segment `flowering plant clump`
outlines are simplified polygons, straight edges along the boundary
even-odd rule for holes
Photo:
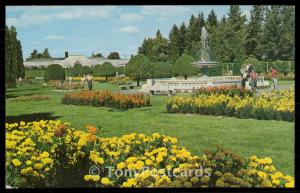
[[[212,115],[217,115],[234,116],[240,118],[251,118],[258,119],[273,120],[294,121],[295,117],[294,113],[295,105],[295,101],[294,99],[295,95],[294,90],[289,90],[285,91],[275,91],[268,93],[264,93],[259,96],[252,97],[246,96],[243,98],[238,95],[233,96],[222,94],[200,95],[191,97],[177,96],[171,98],[167,100],[166,108],[169,113],[190,113]]]
[[[255,156],[244,159],[228,150],[218,147],[213,151],[205,150],[203,156],[196,156],[186,149],[178,146],[176,138],[155,133],[149,136],[133,133],[119,137],[97,137],[97,128],[90,125],[86,126],[87,132],[76,130],[68,123],[59,121],[42,121],[36,122],[23,122],[11,124],[6,123],[6,181],[7,185],[20,188],[25,187],[294,187],[294,178],[283,174],[274,167],[271,157],[260,159]]]
[[[111,107],[119,109],[126,109],[139,107],[148,106],[150,105],[150,99],[145,97],[143,94],[129,94],[113,93],[110,91],[82,91],[80,92],[75,92],[67,93],[63,96],[62,101],[63,104],[84,105],[94,106],[98,107],[103,106],[107,107]]]
[[[234,86],[212,86],[205,88],[205,87],[198,89],[194,95],[195,96],[204,95],[221,94],[232,96],[237,95],[243,98],[243,97],[248,96],[253,96],[253,92],[252,91],[242,87]]]

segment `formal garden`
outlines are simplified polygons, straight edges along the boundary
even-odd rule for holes
[[[164,60],[162,55],[147,55],[147,41],[160,41],[164,42],[157,33],[155,39],[147,39],[142,43],[139,53],[131,57],[125,67],[115,67],[109,62],[91,67],[78,62],[68,69],[58,64],[52,64],[46,67],[30,68],[23,65],[22,49],[16,34],[16,29],[12,27],[6,30],[6,49],[10,54],[6,55],[6,87],[5,164],[5,178],[7,187],[14,188],[69,187],[195,187],[215,187],[294,188],[295,164],[295,103],[294,62],[287,58],[265,61],[254,54],[247,54],[240,60],[228,61],[217,49],[219,64],[209,69],[197,68],[191,64],[201,58],[187,53],[167,54],[168,60]],[[150,79],[167,79],[171,78],[181,81],[199,79],[205,75],[219,77],[231,76],[239,78],[242,66],[251,63],[258,74],[268,82],[270,86],[262,87],[254,91],[235,83],[197,88],[193,92],[158,94],[141,92],[141,88]],[[278,69],[278,84],[276,90],[272,88],[274,75],[270,71],[271,67]],[[208,27],[209,32],[217,34],[216,28]],[[230,11],[234,12],[236,6],[231,6]],[[276,6],[270,9],[275,13]],[[92,79],[82,79],[86,76]]]

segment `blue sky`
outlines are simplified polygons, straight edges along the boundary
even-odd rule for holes
[[[179,5],[177,6],[6,6],[6,24],[9,26],[13,25],[17,28],[18,36],[22,45],[24,58],[28,57],[34,48],[41,52],[47,47],[51,55],[55,57],[64,57],[64,51],[69,51],[70,54],[82,54],[86,56],[90,56],[92,52],[96,53],[100,52],[105,56],[114,51],[119,51],[121,58],[128,57],[132,54],[136,54],[139,47],[145,37],[154,37],[157,30],[159,29],[164,37],[168,37],[169,32],[173,24],[179,25],[183,22],[188,23],[191,14],[198,15],[199,12],[203,12],[206,18],[208,14],[213,8],[219,19],[228,12],[230,6],[185,6]],[[251,6],[241,6],[242,11],[249,19]]]

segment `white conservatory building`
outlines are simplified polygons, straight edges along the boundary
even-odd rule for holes
[[[94,66],[98,64],[102,64],[105,62],[110,62],[113,66],[118,67],[126,66],[126,64],[130,61],[127,59],[117,59],[97,58],[88,58],[82,55],[68,55],[70,56],[66,58],[61,60],[52,60],[54,59],[44,60],[46,59],[38,60],[26,61],[24,62],[24,66],[29,68],[31,67],[35,67],[39,68],[42,67],[46,67],[51,64],[59,64],[65,68],[72,68],[75,63],[78,62],[82,64],[84,66],[90,66],[90,67]]]

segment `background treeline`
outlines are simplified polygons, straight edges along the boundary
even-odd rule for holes
[[[5,87],[12,87],[16,86],[16,81],[14,81],[20,77],[24,78],[25,74],[25,69],[23,63],[23,59],[21,42],[17,39],[17,35],[16,28],[12,26],[13,27],[9,28],[6,25],[5,30]]]
[[[205,20],[203,13],[199,13],[197,16],[191,15],[190,19],[188,24],[183,23],[179,26],[174,24],[169,33],[169,38],[163,37],[158,29],[155,38],[145,38],[142,44],[139,48],[138,53],[147,56],[151,62],[167,62],[174,64],[178,57],[184,53],[193,57],[194,60],[199,60],[201,53],[201,28],[205,26],[209,34],[210,58],[221,63],[234,63],[232,71],[235,74],[239,73],[240,67],[244,60],[250,57],[255,58],[260,61],[294,60],[295,50],[295,6],[282,6],[276,5],[270,6],[254,5],[250,11],[250,18],[248,22],[238,5],[234,5],[229,8],[228,15],[218,19],[213,9],[209,14]],[[220,71],[220,66],[219,69],[212,69],[212,71]]]

